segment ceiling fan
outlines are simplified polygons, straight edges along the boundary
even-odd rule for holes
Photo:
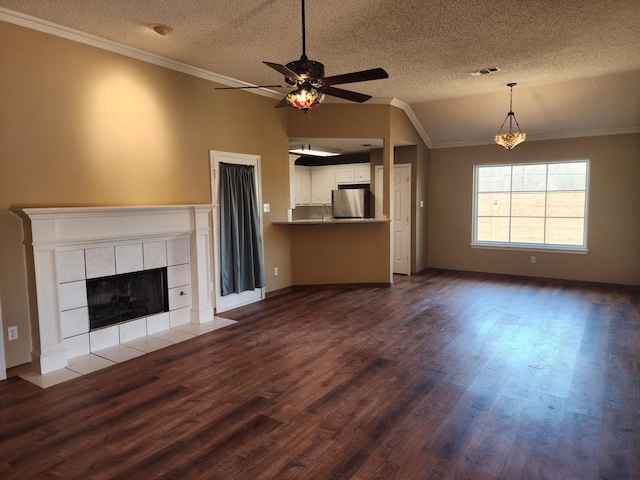
[[[360,103],[370,100],[371,96],[335,87],[337,85],[388,78],[388,73],[382,68],[377,68],[333,76],[324,77],[324,64],[313,60],[309,60],[306,53],[305,16],[305,1],[302,0],[302,55],[299,60],[292,61],[284,65],[264,61],[263,63],[284,75],[284,80],[287,85],[250,86],[244,87],[223,87],[218,89],[280,88],[288,88],[293,85],[295,89],[286,95],[274,108],[289,106],[306,111],[319,105],[324,100],[324,96],[328,95]]]

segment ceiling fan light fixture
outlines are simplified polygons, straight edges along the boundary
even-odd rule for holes
[[[525,141],[526,137],[526,133],[522,132],[513,112],[512,105],[512,93],[513,87],[517,85],[517,83],[510,83],[506,85],[510,88],[510,109],[502,125],[498,134],[494,136],[494,141],[508,150],[512,149],[516,146]],[[509,122],[509,133],[501,133],[508,118]],[[518,132],[513,132],[512,127],[514,121],[518,129]]]
[[[300,110],[306,111],[316,107],[324,101],[324,94],[319,90],[309,85],[302,85],[296,90],[290,93],[286,96],[286,100],[289,105]]]
[[[320,105],[323,101],[326,95],[340,98],[358,103],[362,103],[372,98],[371,96],[335,87],[342,84],[361,82],[389,78],[388,73],[380,67],[356,72],[326,77],[324,75],[324,65],[320,62],[309,60],[306,53],[305,12],[305,1],[301,0],[302,12],[302,54],[299,60],[292,61],[285,65],[264,61],[263,63],[283,75],[286,84],[296,88],[275,105],[275,108],[290,106],[305,112]],[[224,87],[216,89],[263,88],[286,88],[286,85],[277,85],[265,86],[250,85],[241,87]]]

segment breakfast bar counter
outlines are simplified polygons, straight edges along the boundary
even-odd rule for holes
[[[295,220],[288,222],[271,222],[275,225],[319,225],[324,224],[328,225],[343,224],[367,224],[386,223],[390,223],[390,219],[357,218],[341,219],[330,218],[325,220],[321,219],[311,219]]]

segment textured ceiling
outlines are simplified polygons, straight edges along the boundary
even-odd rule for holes
[[[479,0],[400,0],[306,0],[306,48],[308,57],[324,63],[326,76],[383,66],[390,79],[340,86],[377,97],[372,101],[395,100],[408,104],[433,147],[490,143],[505,118],[509,104],[508,82],[516,82],[513,107],[520,125],[530,140],[640,131],[640,3],[636,0],[529,1]],[[282,83],[281,75],[262,64],[262,60],[284,64],[300,57],[302,50],[299,0],[144,0],[0,0],[1,7],[94,35],[250,84],[269,85]],[[174,31],[162,38],[145,27],[153,22],[170,25]],[[487,67],[499,67],[498,73],[476,77],[469,73]]]

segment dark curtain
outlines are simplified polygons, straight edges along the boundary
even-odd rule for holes
[[[220,218],[221,240],[220,245],[221,277],[222,296],[226,295],[261,288],[265,285],[262,254],[262,247],[254,172],[254,166],[220,163],[219,167],[220,173]]]

